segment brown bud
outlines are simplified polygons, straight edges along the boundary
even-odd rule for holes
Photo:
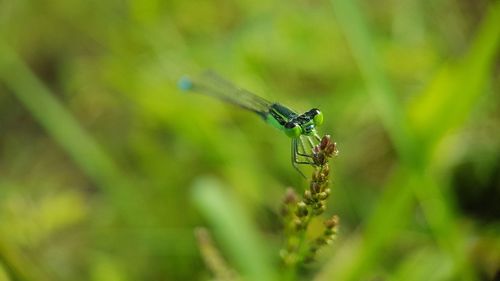
[[[320,192],[320,188],[321,188],[320,184],[315,181],[312,181],[310,185],[310,189],[313,194]]]
[[[325,150],[325,148],[329,145],[331,140],[330,141],[330,137],[329,135],[325,135],[322,139],[320,144],[320,148],[321,150]]]
[[[317,178],[318,182],[324,182],[326,179],[326,175],[322,172],[320,173],[319,173]]]
[[[324,223],[325,227],[328,227],[326,228],[331,229],[337,226],[338,226],[339,222],[339,218],[336,214],[329,219],[327,219]]]
[[[324,150],[327,155],[332,156],[336,156],[338,154],[337,145],[336,143],[333,143],[331,144]]]
[[[328,176],[330,171],[329,166],[325,166],[323,169],[323,174],[327,177]]]
[[[291,188],[287,188],[285,194],[285,196],[283,202],[288,205],[288,204],[292,204],[298,201],[298,197],[295,191]]]
[[[313,159],[315,164],[318,165],[324,165],[326,163],[326,159],[324,153],[317,153],[319,154],[315,154]]]

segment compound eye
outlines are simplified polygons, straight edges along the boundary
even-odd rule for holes
[[[296,123],[290,122],[285,125],[285,132],[289,137],[294,138],[298,137],[301,135],[302,131],[301,127]]]
[[[313,121],[316,127],[317,126],[321,126],[323,123],[323,116],[322,112],[318,109],[313,109],[312,111],[311,109],[313,116]]]

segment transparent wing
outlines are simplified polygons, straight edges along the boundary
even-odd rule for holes
[[[181,89],[188,90],[192,90],[197,92],[215,97],[256,113],[264,118],[267,116],[270,106],[274,104],[244,89],[238,87],[231,83],[212,71],[206,71],[195,77],[183,77],[179,84]]]

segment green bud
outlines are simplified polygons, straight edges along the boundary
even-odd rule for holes
[[[329,196],[331,192],[331,189],[329,188],[325,188],[324,192],[328,195],[326,196]]]
[[[329,194],[325,192],[321,192],[318,194],[318,198],[321,200],[323,200],[327,199]]]
[[[310,203],[313,202],[313,198],[310,190],[305,190],[304,193],[304,200],[306,203]]]
[[[297,218],[294,222],[296,230],[300,230],[304,228],[304,222],[302,220],[298,219]]]
[[[300,201],[297,205],[296,215],[299,217],[303,217],[307,215],[308,213],[307,205],[302,201]]]
[[[321,214],[326,210],[326,206],[325,205],[321,205],[319,208],[315,208],[314,210],[314,214],[316,215],[320,215]]]

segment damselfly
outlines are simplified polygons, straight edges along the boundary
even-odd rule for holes
[[[248,91],[238,87],[211,71],[206,71],[195,77],[184,76],[179,81],[179,88],[183,90],[190,90],[215,97],[255,113],[261,117],[265,122],[282,131],[291,138],[291,158],[293,167],[304,177],[297,165],[304,164],[315,165],[314,160],[314,147],[320,139],[316,129],[319,126],[323,123],[323,114],[319,109],[315,108],[309,110],[301,114],[277,102],[271,102]]]

